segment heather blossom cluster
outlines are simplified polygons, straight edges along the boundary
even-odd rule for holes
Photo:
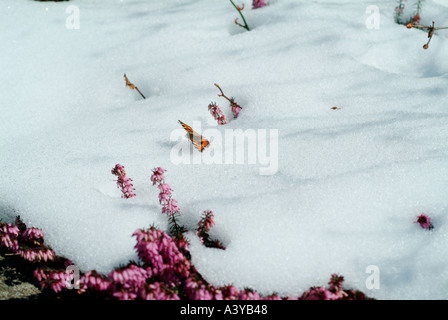
[[[202,244],[203,244],[207,247],[213,247],[221,249],[225,249],[224,245],[218,240],[211,240],[210,237],[209,232],[215,224],[213,211],[204,211],[203,216],[199,222],[198,221],[198,225],[197,234]]]
[[[128,177],[127,176],[123,166],[120,164],[116,164],[116,166],[110,172],[118,177],[117,182],[117,187],[121,189],[122,193],[123,193],[122,198],[129,198],[134,197],[136,196],[134,192],[135,189],[131,181],[133,180]]]
[[[261,8],[267,5],[266,0],[253,0],[252,5],[252,9],[256,9]]]
[[[187,241],[183,238],[176,239],[154,227],[147,230],[138,229],[133,235],[137,237],[137,243],[135,247],[141,261],[143,261],[145,267],[150,276],[154,276],[170,286],[174,286],[178,285],[189,276],[191,264],[187,257]]]
[[[150,179],[153,183],[153,185],[157,185],[159,189],[159,202],[162,206],[162,213],[169,215],[173,215],[181,211],[177,205],[177,200],[172,198],[172,193],[173,189],[165,181],[164,172],[166,171],[163,167],[158,167],[153,169],[153,173]]]
[[[227,117],[223,114],[222,110],[217,106],[216,102],[213,102],[209,104],[208,109],[209,110],[211,114],[218,123],[219,125],[223,125],[228,123]]]
[[[173,189],[165,182],[165,178],[164,173],[167,171],[161,167],[157,167],[153,169],[153,173],[150,179],[152,181],[153,185],[157,185],[159,189],[159,202],[162,206],[162,213],[168,215],[172,233],[180,235],[184,230],[177,222],[177,217],[179,216],[180,210],[177,204],[177,200],[172,197],[172,193]]]
[[[16,251],[19,249],[19,245],[17,239],[19,235],[20,231],[17,226],[15,226],[11,223],[7,223],[9,224],[1,224],[0,231],[0,244],[5,247],[10,249],[12,251]]]
[[[55,257],[54,252],[44,244],[43,233],[40,229],[34,228],[26,228],[25,224],[17,217],[15,226],[11,223],[0,223],[0,246],[2,246],[14,253],[21,256],[24,259],[30,262],[52,261]]]
[[[235,98],[229,98],[225,95],[223,91],[218,84],[215,83],[214,85],[220,90],[221,94],[218,94],[218,96],[222,97],[229,101],[230,103],[231,110],[235,119],[238,118],[239,114],[242,109],[242,108],[237,102],[236,104]]]
[[[75,284],[74,275],[65,268],[73,264],[70,260],[60,257],[57,267],[41,264],[33,273],[42,290],[48,290],[59,295],[72,293],[82,297],[123,300],[263,300],[301,299],[368,299],[362,292],[342,289],[343,277],[335,275],[331,275],[330,288],[315,287],[304,293],[302,297],[282,297],[276,294],[263,297],[257,292],[248,288],[240,290],[233,285],[228,285],[217,287],[207,282],[196,269],[192,263],[188,249],[188,242],[182,237],[170,235],[153,226],[146,230],[138,229],[133,234],[137,240],[135,247],[139,258],[139,262],[130,261],[128,265],[117,268],[106,276],[93,270],[88,271],[81,275]],[[23,224],[19,221],[18,225],[0,223],[0,234],[2,241],[2,246],[12,250],[31,240],[43,245],[43,233],[33,228],[23,230]],[[200,228],[209,231],[214,225],[210,212],[205,214],[200,223]],[[68,290],[73,288],[77,290]]]
[[[434,227],[431,221],[431,218],[424,213],[418,216],[417,215],[417,219],[416,223],[420,223],[419,224],[423,229],[427,229],[430,230]]]
[[[311,288],[302,295],[301,300],[336,300],[343,299],[347,297],[351,294],[352,295],[357,293],[350,291],[346,291],[348,292],[342,290],[342,286],[344,279],[343,277],[333,273],[329,282],[330,288],[320,287],[315,287]]]
[[[41,286],[41,290],[45,289],[49,289],[56,293],[60,292],[67,288],[68,283],[70,283],[73,279],[73,275],[65,270],[52,270],[48,269],[38,268],[33,273],[35,278],[40,282]]]
[[[70,260],[55,255],[53,251],[45,245],[43,232],[35,228],[29,228],[18,218],[15,225],[0,223],[0,245],[25,259],[38,265],[33,273],[41,288],[59,295],[72,294],[83,297],[99,299],[132,300],[277,300],[317,299],[326,300],[351,299],[368,299],[362,292],[342,289],[343,277],[334,274],[329,282],[330,288],[317,287],[311,288],[300,297],[282,297],[276,294],[264,296],[249,288],[239,289],[231,284],[219,287],[206,281],[192,263],[187,241],[184,235],[184,228],[178,225],[175,217],[181,212],[172,196],[173,189],[165,182],[165,168],[157,167],[152,170],[151,182],[159,188],[159,203],[163,206],[162,212],[171,218],[171,232],[167,233],[153,226],[147,229],[137,229],[133,234],[136,238],[135,248],[138,258],[137,262],[131,261],[126,265],[118,267],[107,275],[91,270],[79,275],[76,279],[70,266],[74,266]],[[220,241],[210,239],[209,233],[215,224],[213,211],[204,211],[202,218],[198,223],[196,233],[203,244],[208,247],[225,249]],[[126,177],[123,165],[117,164],[111,172],[119,177]]]

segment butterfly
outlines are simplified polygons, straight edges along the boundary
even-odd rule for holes
[[[207,147],[210,145],[209,141],[193,130],[192,129],[192,128],[181,121],[179,119],[179,122],[187,132],[189,138],[195,147],[201,152]]]

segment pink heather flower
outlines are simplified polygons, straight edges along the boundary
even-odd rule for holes
[[[317,288],[312,288],[304,293],[302,297],[301,296],[301,300],[338,300],[339,296],[330,291],[329,289],[321,287],[315,287]]]
[[[162,183],[158,185],[160,192],[168,193],[172,193],[170,192],[173,191],[171,187],[166,183]]]
[[[151,180],[153,183],[154,186],[157,183],[161,183],[164,179],[164,172],[166,172],[166,170],[161,167],[158,167],[153,169],[153,175],[151,176]]]
[[[229,286],[220,287],[219,289],[221,292],[224,301],[225,300],[236,300],[238,299],[239,291],[236,287],[232,285],[227,285]]]
[[[336,274],[332,274],[329,282],[330,288],[319,287],[315,287],[311,288],[303,294],[300,300],[337,300],[346,298],[349,294],[342,289],[344,278]]]
[[[215,296],[215,290],[213,286],[201,280],[190,277],[185,282],[184,289],[187,296],[189,300],[212,300]]]
[[[342,298],[348,296],[348,294],[342,290],[343,283],[344,281],[344,277],[336,274],[332,274],[331,277],[331,278],[328,284],[330,285],[330,291],[334,293],[338,298]]]
[[[12,225],[12,223],[4,224],[0,222],[0,246],[3,246],[13,251],[14,252],[16,252],[19,248],[18,236],[20,232],[19,228],[16,226]]]
[[[171,193],[165,193],[161,192],[160,194],[159,192],[159,203],[165,205],[167,205],[171,197]]]
[[[162,209],[162,213],[169,215],[171,215],[180,211],[179,207],[177,205],[177,201],[174,199],[170,198],[164,205]]]
[[[198,231],[200,232],[202,231],[209,232],[211,229],[215,224],[214,220],[213,219],[214,215],[212,211],[204,211],[204,215],[202,219],[199,221],[198,226]]]
[[[169,200],[171,197],[171,191],[173,191],[169,185],[165,183],[160,183],[159,186],[160,193],[159,194],[159,203],[162,204],[168,204]]]
[[[138,230],[133,234],[137,237],[137,243],[135,247],[139,257],[143,262],[147,272],[151,272],[151,275],[158,277],[170,285],[177,285],[181,279],[188,277],[191,265],[189,261],[179,249],[174,239],[167,234],[153,227],[146,231]],[[147,271],[149,267],[151,271]]]
[[[125,176],[126,174],[125,169],[124,171],[124,166],[123,166],[120,164],[116,164],[116,165],[111,171],[111,173],[117,176]]]
[[[222,93],[217,95],[223,97],[230,102],[230,106],[235,119],[238,117],[240,110],[241,112],[242,107],[241,107],[236,103],[234,98],[229,98],[226,96],[224,94],[221,88],[215,82],[215,85],[220,91]],[[211,108],[214,106],[212,104],[212,107],[209,106],[209,110]],[[238,24],[236,20],[234,22]]]
[[[217,106],[215,102],[211,102],[213,103],[209,104],[208,108],[211,114],[218,123],[219,125],[223,125],[228,123],[227,117],[223,114],[222,110]]]
[[[214,289],[213,296],[213,300],[224,300],[224,297],[222,291],[219,289]]]
[[[262,8],[262,7],[266,6],[266,0],[253,0],[252,5],[252,9]]]
[[[139,287],[146,282],[147,272],[146,270],[131,263],[128,267],[120,269],[116,269],[109,274],[108,278],[114,282],[119,283],[123,285],[127,288],[132,287]]]
[[[4,234],[2,235],[0,231],[0,245],[2,245],[7,248],[13,251],[17,251],[19,248],[19,244],[16,238],[11,239],[10,235],[8,234]]]
[[[41,286],[41,290],[46,289],[50,289],[57,293],[67,288],[67,284],[71,281],[72,276],[65,271],[61,271],[47,270],[40,269],[36,269],[33,273],[38,282],[40,282]]]
[[[417,223],[419,223],[422,228],[430,230],[434,227],[433,226],[431,222],[431,218],[425,214],[423,213],[416,218],[418,218],[416,222]]]
[[[202,244],[208,247],[212,247],[221,249],[225,249],[224,245],[218,240],[211,240],[209,235],[208,233],[215,224],[215,223],[213,219],[214,216],[212,211],[204,211],[204,214],[202,218],[198,223],[198,225],[197,234]]]
[[[263,300],[282,300],[282,297],[281,297],[276,294],[273,294],[269,296],[263,298]]]
[[[120,189],[121,188],[123,194],[122,197],[125,198],[129,198],[134,197],[136,196],[133,191],[134,190],[132,183],[131,184],[132,179],[131,179],[126,176],[119,176],[117,181],[117,185]]]
[[[343,276],[340,276],[336,274],[332,274],[331,277],[331,278],[328,284],[330,285],[330,289],[335,292],[341,291],[343,286],[344,278]]]
[[[44,236],[44,234],[42,230],[35,228],[28,228],[21,234],[22,238],[26,241],[32,241],[43,240]]]
[[[222,114],[217,120],[219,125],[223,125],[228,123],[228,119],[227,119],[226,115]]]
[[[129,198],[134,197],[136,196],[134,192],[133,192],[135,189],[131,182],[133,180],[126,176],[126,173],[123,166],[119,164],[116,164],[116,166],[110,172],[118,177],[117,182],[117,187],[122,189],[121,190],[123,194],[121,198]]]
[[[133,292],[129,292],[123,289],[119,291],[114,291],[112,294],[113,296],[119,300],[135,300],[135,299],[137,296],[137,294]]]
[[[7,234],[16,237],[19,235],[20,231],[18,227],[13,225],[11,224],[13,223],[3,224],[0,223],[0,234]]]
[[[240,112],[242,108],[236,103],[234,102],[232,103],[231,104],[231,109],[235,119],[238,118]]]
[[[54,252],[50,249],[46,248],[29,248],[25,250],[20,249],[16,251],[22,258],[26,260],[31,262],[52,261],[54,260],[55,256]]]
[[[261,300],[261,298],[257,292],[249,289],[245,289],[245,290],[239,292],[238,296],[238,300]]]
[[[147,284],[141,288],[140,287],[139,294],[139,298],[145,300],[180,300],[179,296],[172,290],[166,287],[164,283],[158,282],[153,282],[155,283]]]
[[[106,277],[98,273],[94,270],[87,272],[81,276],[80,281],[80,291],[83,292],[87,291],[89,289],[95,291],[101,291],[103,292],[109,290],[111,284],[110,283],[106,278]]]

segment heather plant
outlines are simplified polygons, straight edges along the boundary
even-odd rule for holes
[[[253,0],[252,5],[252,9],[256,9],[261,8],[267,5],[266,0]]]
[[[395,23],[406,25],[407,29],[415,28],[427,32],[428,42],[422,46],[425,50],[428,49],[431,40],[436,30],[448,29],[448,27],[435,27],[435,23],[433,20],[432,25],[428,26],[420,24],[421,18],[421,13],[424,1],[425,0],[417,0],[413,10],[412,8],[408,9],[406,5],[408,0],[398,0],[397,5],[395,8]]]
[[[42,290],[52,293],[57,297],[64,297],[68,295],[70,299],[76,298],[118,300],[286,300],[341,300],[370,299],[360,291],[343,289],[343,277],[333,274],[329,283],[329,288],[321,287],[312,287],[300,297],[282,297],[276,294],[262,296],[256,291],[249,288],[239,289],[233,285],[227,285],[220,287],[216,287],[205,280],[192,264],[187,242],[184,238],[174,237],[153,226],[148,229],[137,229],[133,234],[137,241],[135,247],[139,258],[138,262],[131,261],[127,265],[116,268],[106,276],[92,269],[82,274],[76,284],[78,290],[70,290],[68,283],[72,282],[74,278],[72,274],[63,268],[73,264],[70,260],[57,256],[53,254],[53,261],[34,259],[31,263],[37,267],[33,273]],[[18,248],[24,248],[24,243],[28,243],[30,239],[38,239],[39,246],[44,245],[44,237],[42,232],[32,228],[28,228],[18,219],[16,225],[0,223],[1,247],[14,251]],[[199,225],[203,230],[210,230],[214,223],[210,219],[211,215],[209,211],[204,216]]]
[[[218,123],[219,125],[223,125],[228,123],[227,117],[223,114],[222,110],[217,106],[216,102],[213,102],[209,104],[208,109],[209,110],[211,114]]]
[[[424,213],[418,216],[417,215],[417,219],[416,223],[420,223],[419,224],[423,229],[427,229],[430,230],[434,227],[431,221],[431,218]]]
[[[153,183],[153,185],[157,185],[159,189],[159,202],[162,206],[162,213],[167,215],[169,217],[170,231],[172,235],[179,236],[186,231],[184,227],[178,224],[178,219],[180,215],[180,209],[177,205],[177,201],[172,197],[172,193],[173,189],[165,182],[165,178],[164,174],[166,171],[163,167],[158,167],[153,169],[153,173],[150,179]]]
[[[17,216],[16,220],[16,224],[9,223],[5,224],[0,222],[0,245],[8,249],[15,254],[30,262],[35,262],[35,263],[51,261],[55,260],[55,254],[49,247],[44,244],[44,236],[42,230],[35,228],[26,228],[26,225]]]
[[[223,97],[230,102],[230,107],[235,119],[238,118],[240,112],[242,108],[242,107],[235,102],[235,98],[228,98],[223,92],[223,91],[218,84],[215,83],[214,85],[220,90],[221,94],[218,94],[218,96]]]
[[[209,234],[209,232],[214,225],[215,225],[213,212],[211,211],[204,211],[203,216],[199,222],[198,221],[198,225],[197,234],[202,244],[207,247],[212,247],[221,249],[225,249],[224,245],[218,240],[212,240]]]
[[[33,274],[41,289],[60,297],[95,299],[122,300],[285,300],[309,300],[313,299],[326,300],[370,299],[361,291],[343,290],[343,277],[333,273],[328,288],[318,287],[311,288],[299,297],[292,296],[284,297],[274,294],[263,296],[256,291],[249,288],[239,289],[231,284],[218,287],[205,280],[192,263],[188,240],[184,237],[185,228],[177,223],[180,210],[172,196],[173,189],[165,181],[165,168],[155,167],[150,181],[159,188],[159,202],[162,206],[162,213],[167,214],[170,219],[170,232],[167,233],[154,226],[144,229],[137,229],[132,235],[136,240],[135,248],[139,261],[132,261],[115,269],[107,275],[102,274],[93,269],[80,274],[78,280],[72,284],[76,279],[68,267],[73,266],[73,262],[57,255],[45,244],[42,229],[28,228],[18,217],[15,224],[0,222],[0,247],[14,253],[35,267]],[[211,239],[209,233],[215,224],[213,211],[204,211],[202,218],[198,223],[196,233],[204,246],[225,249],[220,241]],[[123,165],[117,164],[112,170],[113,174],[119,177],[127,176]]]
[[[235,3],[231,0],[229,0],[236,10],[237,10],[241,17],[243,21],[244,25],[243,25],[238,22],[238,18],[235,19],[235,24],[239,25],[240,27],[244,28],[248,31],[250,31],[249,27],[247,23],[243,14],[242,15],[242,10],[244,10],[244,5],[243,3],[242,7],[235,5]]]
[[[132,183],[130,182],[133,180],[128,177],[127,176],[123,166],[120,164],[116,164],[116,166],[110,172],[118,177],[117,182],[117,187],[121,189],[122,193],[123,193],[122,198],[129,198],[134,197],[136,196],[134,192],[132,192],[136,189],[134,188]]]
[[[428,50],[429,44],[434,34],[434,31],[444,29],[448,29],[448,27],[435,27],[435,22],[433,21],[431,26],[425,26],[423,25],[415,24],[412,22],[410,22],[405,26],[409,29],[414,28],[422,30],[427,30],[428,34],[428,39],[427,43],[423,45],[423,47],[426,51],[427,48]]]

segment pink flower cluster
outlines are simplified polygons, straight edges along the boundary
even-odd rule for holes
[[[198,226],[198,232],[201,233],[202,231],[205,232],[209,232],[211,229],[215,224],[214,219],[213,221],[214,215],[212,211],[204,211],[204,214],[201,220],[199,221]]]
[[[126,266],[115,269],[107,277],[93,270],[85,273],[80,277],[78,284],[79,288],[78,293],[99,299],[136,300],[178,300],[182,299],[193,300],[269,300],[298,299],[311,300],[368,299],[362,292],[349,290],[342,290],[343,277],[333,274],[328,288],[317,287],[311,288],[299,298],[293,297],[282,297],[275,294],[264,297],[254,290],[248,289],[240,290],[232,285],[216,287],[204,280],[191,263],[187,240],[181,237],[175,238],[154,227],[151,227],[147,230],[138,229],[133,234],[137,239],[136,248],[141,264],[131,262]],[[67,284],[73,282],[73,275],[65,270],[40,268],[34,271],[34,276],[40,283],[42,289],[48,289],[58,294],[67,289]],[[213,224],[210,213],[206,213],[200,224],[203,229],[209,231]],[[10,229],[10,233],[17,234],[17,230],[10,224],[5,229]],[[65,259],[64,266],[71,265],[71,261]],[[37,232],[38,236],[42,236],[41,232]],[[2,230],[4,233],[5,228],[3,224]],[[35,234],[34,230],[28,234]]]
[[[218,123],[219,125],[223,125],[228,123],[227,117],[223,114],[222,110],[217,106],[216,102],[213,102],[209,104],[208,109],[209,110],[211,114]]]
[[[140,291],[139,297],[144,300],[180,300],[180,298],[176,292],[176,290],[170,287],[168,287],[162,282],[154,282],[149,284],[145,284],[143,288]]]
[[[208,247],[213,247],[221,249],[225,249],[224,245],[218,240],[211,240],[209,234],[210,229],[215,225],[214,219],[213,221],[214,215],[212,211],[204,211],[204,213],[202,219],[198,222],[198,226],[197,233],[202,244],[203,244]]]
[[[67,288],[67,284],[71,282],[73,278],[73,275],[66,271],[52,270],[46,270],[38,268],[38,269],[34,270],[34,277],[40,282],[41,286],[41,290],[46,289],[50,289],[56,293],[60,292],[64,289]]]
[[[235,119],[238,118],[240,112],[242,108],[235,102],[233,98],[231,98],[231,109]]]
[[[112,296],[120,300],[135,300],[138,296],[141,288],[146,282],[148,276],[146,270],[134,264],[130,264],[126,267],[116,269],[109,274],[110,284],[110,289],[112,292]]]
[[[223,300],[223,295],[221,290],[216,288],[202,279],[197,273],[195,276],[189,278],[185,281],[184,288],[186,296],[190,300]]]
[[[139,257],[143,262],[149,277],[154,277],[162,281],[169,286],[174,286],[178,285],[189,276],[191,264],[186,255],[186,241],[182,238],[177,241],[167,234],[153,227],[145,231],[138,229],[133,235],[137,237],[137,243],[135,247]]]
[[[220,90],[221,94],[218,94],[218,96],[222,97],[229,101],[230,103],[231,110],[233,114],[235,119],[238,118],[239,114],[242,109],[242,107],[241,107],[236,103],[234,98],[228,98],[223,92],[223,91],[218,84],[215,83],[214,85]]]
[[[416,223],[419,223],[420,225],[423,229],[427,229],[429,230],[433,229],[433,225],[430,217],[423,213],[417,217],[417,219]]]
[[[26,260],[31,262],[52,261],[55,259],[55,255],[53,251],[44,244],[43,233],[40,229],[32,228],[27,228],[19,218],[16,219],[16,226],[11,223],[6,224],[0,222],[0,245],[13,252],[19,255]]]
[[[19,235],[20,231],[18,227],[13,225],[12,223],[4,224],[0,223],[0,245],[1,245],[12,251],[16,251],[19,249],[19,245],[17,239]]]
[[[179,300],[179,297],[172,288],[168,288],[163,282],[154,282],[147,270],[132,263],[126,267],[117,269],[111,272],[107,278],[95,271],[90,271],[84,274],[80,280],[81,293],[85,293],[89,294],[98,293],[103,294],[104,298],[123,300]]]
[[[103,275],[99,273],[94,270],[90,270],[83,274],[80,279],[80,293],[84,293],[89,291],[92,292],[106,292],[108,291],[110,287],[110,283],[107,278]]]
[[[165,178],[164,175],[165,169],[161,167],[153,168],[153,175],[151,176],[151,180],[153,183],[153,185],[158,185],[159,191],[159,202],[162,206],[162,213],[169,215],[173,215],[180,212],[180,210],[175,199],[172,198],[172,188],[168,184],[164,182]]]
[[[329,282],[330,288],[320,287],[315,287],[311,288],[302,295],[298,300],[363,300],[368,299],[365,294],[359,291],[353,290],[344,290],[342,289],[344,278],[336,274],[332,274],[331,278]]]
[[[55,259],[55,255],[53,251],[51,249],[47,248],[28,248],[23,250],[20,249],[16,252],[21,255],[20,256],[26,260],[31,262],[52,261]]]
[[[117,187],[121,189],[122,193],[123,193],[122,198],[129,198],[134,197],[136,196],[134,192],[135,188],[134,188],[132,183],[130,182],[133,180],[126,176],[126,173],[123,166],[120,164],[116,164],[116,166],[110,172],[118,177],[117,182]]]
[[[140,262],[131,262],[124,266],[114,270],[106,276],[93,270],[83,273],[76,284],[79,285],[77,293],[96,298],[126,300],[178,300],[182,299],[193,300],[273,300],[294,299],[313,300],[368,299],[362,292],[342,289],[343,277],[333,274],[329,283],[329,288],[317,287],[311,288],[300,297],[282,297],[275,294],[263,297],[257,292],[247,288],[240,290],[232,285],[216,287],[206,281],[192,263],[187,241],[184,237],[182,228],[177,225],[175,216],[180,211],[172,195],[172,189],[165,181],[165,169],[158,167],[152,170],[151,182],[159,188],[159,202],[163,207],[162,212],[169,215],[176,228],[170,235],[153,226],[146,230],[138,229],[133,233],[137,240],[135,247]],[[69,260],[55,255],[53,251],[44,244],[44,235],[41,230],[27,227],[18,217],[15,225],[0,223],[0,245],[18,254],[28,261],[47,263],[34,271],[34,276],[43,288],[61,295],[64,290],[72,288],[73,275],[70,271],[62,269],[61,261],[65,267],[74,264]],[[204,211],[203,216],[198,223],[197,233],[203,244],[210,247],[225,249],[221,242],[210,239],[209,233],[215,224],[213,211]],[[117,164],[111,172],[119,177],[127,176],[123,166]],[[424,213],[418,223],[430,223],[429,218]]]
[[[253,0],[252,5],[252,9],[254,9],[261,8],[267,5],[266,2],[266,0]]]

